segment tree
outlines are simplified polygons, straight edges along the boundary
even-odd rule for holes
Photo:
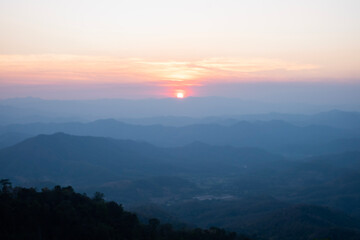
[[[1,189],[3,193],[8,193],[9,191],[12,187],[11,188],[11,183],[9,179],[1,179],[0,182],[1,186],[2,184],[2,189]]]
[[[97,202],[104,202],[104,194],[100,192],[95,192],[94,197],[93,195],[93,200],[95,200]]]

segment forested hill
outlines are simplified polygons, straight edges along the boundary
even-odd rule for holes
[[[125,239],[154,240],[152,239],[171,240],[201,239],[208,240],[250,240],[242,236],[238,236],[234,233],[230,233],[218,228],[202,229],[174,230],[170,224],[162,224],[156,219],[150,219],[147,225],[140,223],[136,215],[130,212],[124,211],[121,205],[114,202],[110,202],[104,201],[102,193],[96,193],[92,199],[85,195],[77,193],[70,187],[63,187],[57,186],[52,189],[43,189],[40,193],[32,188],[12,188],[8,181],[1,179],[2,187],[0,191],[0,239],[4,240],[11,239],[15,240],[20,239],[32,240],[33,239],[65,239],[70,240],[74,239],[79,240],[84,239],[88,240]]]

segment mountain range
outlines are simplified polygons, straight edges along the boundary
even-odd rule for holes
[[[342,129],[321,125],[298,126],[279,120],[249,122],[245,121],[241,121],[231,125],[207,124],[199,124],[180,127],[175,127],[159,125],[138,125],[128,124],[111,119],[107,119],[86,123],[75,122],[61,123],[46,123],[16,124],[0,126],[0,142],[4,146],[9,146],[14,143],[14,134],[20,141],[29,136],[34,136],[38,134],[52,134],[58,132],[63,132],[69,134],[83,136],[88,136],[109,137],[119,139],[129,139],[137,141],[145,141],[155,145],[164,147],[181,146],[198,141],[213,145],[229,145],[237,147],[256,147],[266,149],[270,151],[290,155],[299,155],[303,156],[319,153],[328,153],[333,152],[338,147],[339,151],[358,149],[357,139],[360,139],[360,129]],[[346,144],[333,146],[334,141],[347,141],[352,138],[352,144]]]

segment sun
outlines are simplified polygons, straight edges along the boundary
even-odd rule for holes
[[[180,99],[184,98],[184,93],[180,92],[179,91],[176,95],[177,98]]]

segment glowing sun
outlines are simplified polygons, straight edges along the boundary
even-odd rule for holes
[[[179,91],[176,95],[177,98],[180,99],[184,98],[184,93],[180,92]]]

